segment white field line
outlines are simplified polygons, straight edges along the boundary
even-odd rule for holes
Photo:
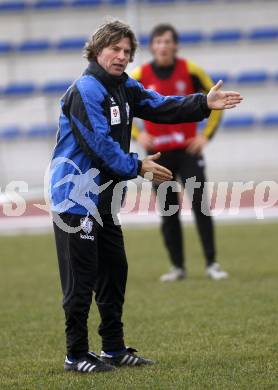
[[[35,234],[39,234],[53,231],[52,230],[52,222],[49,215],[43,216],[33,216],[11,217],[4,217],[0,218],[0,235]],[[253,208],[240,208],[238,215],[230,215],[228,209],[219,213],[214,218],[216,222],[225,223],[256,222],[270,222],[273,220],[278,220],[278,207],[264,209],[264,219],[257,219]],[[161,216],[154,212],[138,214],[138,213],[132,212],[128,214],[121,214],[120,219],[123,227],[128,226],[126,227],[134,226],[138,227],[140,226],[145,227],[151,225],[158,225]],[[181,214],[181,221],[189,224],[193,223],[193,219],[192,215],[185,215]],[[217,214],[217,209],[213,211]]]

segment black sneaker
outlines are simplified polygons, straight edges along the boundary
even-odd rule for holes
[[[110,365],[117,366],[135,366],[150,365],[155,364],[155,362],[151,360],[138,356],[134,353],[138,351],[137,350],[133,348],[127,347],[125,351],[115,356],[114,356],[108,354],[103,351],[101,351],[100,358],[102,361]]]
[[[100,357],[92,352],[88,352],[85,357],[80,358],[74,361],[72,361],[66,356],[64,365],[64,369],[67,371],[74,371],[82,373],[91,373],[109,371],[116,370],[114,369],[116,368],[111,365],[107,364],[99,358]]]

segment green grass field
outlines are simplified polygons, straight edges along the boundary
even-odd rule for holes
[[[125,232],[126,244],[129,261],[129,275],[124,318],[127,344],[135,347],[143,354],[159,362],[153,367],[120,369],[115,373],[89,375],[71,374],[63,372],[64,342],[63,313],[61,309],[61,295],[53,239],[51,235],[38,236],[0,237],[0,302],[1,306],[0,333],[0,389],[18,389],[23,390],[52,389],[202,389],[218,390],[239,389],[278,389],[278,275],[277,224],[258,223],[250,225],[217,226],[217,239],[221,264],[232,274],[228,281],[214,282],[204,278],[204,264],[195,229],[190,226],[186,232],[189,280],[164,285],[158,281],[159,275],[168,269],[168,263],[158,229],[129,230]],[[97,333],[98,315],[94,304],[91,312],[90,327],[91,349],[99,352],[100,344]]]

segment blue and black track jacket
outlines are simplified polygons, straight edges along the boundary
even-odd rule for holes
[[[124,74],[118,77],[109,75],[102,67],[95,62],[91,62],[81,77],[74,82],[61,99],[61,112],[57,137],[57,143],[54,150],[51,169],[50,196],[52,210],[59,213],[64,212],[83,215],[88,215],[88,210],[84,206],[84,202],[78,203],[76,196],[72,199],[73,187],[77,186],[81,196],[91,199],[102,213],[110,213],[113,186],[118,182],[134,178],[140,173],[142,163],[136,153],[129,153],[132,119],[135,117],[159,123],[179,123],[200,121],[209,116],[210,112],[208,108],[206,95],[200,94],[189,95],[185,97],[175,96],[163,96],[151,90],[146,90],[140,83]],[[114,181],[107,189],[99,194],[92,189],[93,185],[91,177],[85,173],[95,171],[94,181],[97,186],[112,180]]]

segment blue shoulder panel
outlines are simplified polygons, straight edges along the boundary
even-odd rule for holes
[[[102,105],[107,94],[106,90],[101,83],[92,76],[86,75],[77,81],[76,86],[80,94],[88,117],[93,130],[88,129],[79,119],[73,116],[71,118],[88,145],[97,156],[102,159],[107,167],[124,178],[132,178],[137,176],[138,161],[138,156],[135,154],[126,154],[121,148],[119,143],[113,140],[112,136],[109,136],[110,130],[110,124],[108,123],[108,119],[105,115]]]

